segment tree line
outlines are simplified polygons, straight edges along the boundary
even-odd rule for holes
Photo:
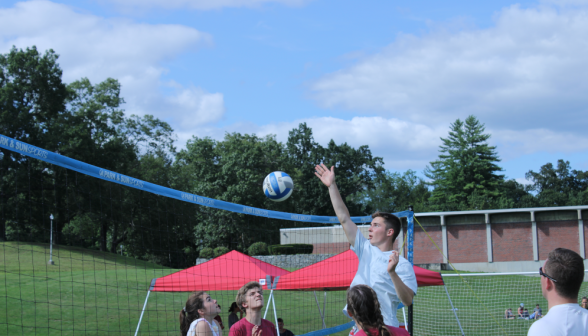
[[[0,134],[106,169],[163,186],[207,197],[264,209],[312,215],[334,215],[327,192],[314,175],[314,166],[319,163],[336,166],[339,189],[353,215],[369,214],[377,210],[393,212],[405,210],[412,204],[417,212],[586,204],[587,172],[573,170],[567,161],[559,160],[555,166],[550,163],[543,165],[538,172],[529,171],[526,176],[530,184],[522,185],[501,175],[496,148],[488,145],[484,125],[472,116],[452,123],[447,138],[443,138],[439,157],[424,170],[425,180],[412,170],[402,173],[385,170],[383,159],[373,155],[368,146],[353,147],[331,141],[325,146],[315,142],[311,128],[304,123],[291,130],[285,143],[277,141],[275,136],[260,137],[254,134],[227,133],[221,141],[195,135],[179,151],[176,147],[174,131],[167,122],[150,115],[126,115],[122,107],[124,102],[119,81],[111,78],[97,84],[84,77],[69,84],[63,82],[57,55],[52,49],[40,54],[35,47],[20,50],[13,47],[7,54],[0,54]],[[56,242],[114,252],[123,244],[126,255],[176,267],[189,265],[203,248],[223,246],[244,251],[254,242],[279,243],[278,233],[279,227],[310,226],[306,223],[287,222],[237,214],[168,199],[95,179],[2,149],[0,164],[0,240],[47,241],[48,215],[52,214]],[[268,173],[277,170],[288,172],[295,182],[295,191],[287,201],[278,203],[267,200],[262,192],[262,181]]]

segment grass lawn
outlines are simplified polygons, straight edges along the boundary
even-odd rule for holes
[[[54,245],[54,265],[47,265],[49,249],[47,244],[5,242],[0,245],[0,335],[134,335],[151,279],[167,275],[177,270],[109,253]],[[522,301],[531,311],[538,302],[546,313],[547,304],[541,296],[538,277],[518,276],[501,276],[497,277],[466,277],[467,285],[459,278],[444,278],[466,335],[525,335],[532,321],[502,319],[504,309],[509,307],[515,310]],[[415,335],[462,335],[459,328],[443,287],[421,287],[415,300]],[[285,320],[286,327],[297,335],[323,328],[313,292],[276,292],[275,296],[277,315]],[[139,335],[179,335],[178,315],[190,293],[156,293],[151,293]],[[327,292],[325,326],[332,327],[350,321],[341,313],[345,300],[345,292]],[[236,291],[210,292],[221,304],[223,321],[228,322],[228,308],[235,299]],[[322,310],[324,302],[324,292],[316,292]],[[580,296],[587,295],[588,289],[585,282]],[[267,318],[273,321],[274,315],[271,307]],[[266,290],[266,303],[270,295]],[[401,310],[398,319],[403,320]]]

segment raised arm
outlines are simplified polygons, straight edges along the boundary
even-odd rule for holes
[[[324,185],[328,187],[329,192],[332,204],[339,221],[343,228],[349,242],[353,246],[354,246],[357,230],[357,226],[351,219],[347,208],[343,201],[339,191],[335,182],[335,176],[334,167],[332,166],[330,170],[323,164],[315,166],[315,174],[321,181]]]

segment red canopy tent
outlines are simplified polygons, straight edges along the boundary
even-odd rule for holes
[[[286,275],[291,272],[236,251],[232,251],[228,253],[203,263],[168,275],[160,278],[153,279],[150,287],[150,291],[168,292],[182,292],[203,290],[206,291],[229,290],[238,290],[246,283],[252,281],[258,281],[263,285],[267,284],[269,287],[268,276],[273,277]]]
[[[350,285],[358,269],[358,259],[356,255],[351,249],[332,257],[280,277],[277,282],[276,290],[304,290],[308,291],[319,290],[327,291],[340,290],[346,290]],[[424,269],[417,266],[413,266],[419,287],[426,286],[436,286],[444,284],[440,273]]]
[[[137,335],[148,300],[151,291],[164,292],[180,292],[203,291],[232,290],[238,290],[246,283],[252,281],[258,281],[262,285],[266,285],[270,290],[273,277],[286,275],[290,272],[281,268],[251,257],[236,251],[232,251],[228,253],[203,263],[168,275],[160,278],[156,278],[152,280],[144,305],[135,335]]]

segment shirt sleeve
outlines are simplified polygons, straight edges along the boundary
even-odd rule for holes
[[[416,276],[412,264],[403,258],[403,262],[397,266],[396,272],[405,285],[411,289],[414,293],[416,295],[418,287]]]
[[[356,254],[358,257],[360,260],[364,251],[364,246],[366,242],[368,242],[361,232],[361,231],[358,226],[354,244],[351,248]]]

